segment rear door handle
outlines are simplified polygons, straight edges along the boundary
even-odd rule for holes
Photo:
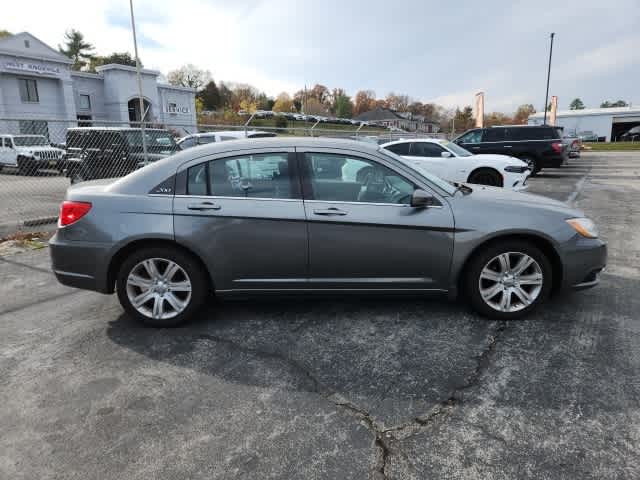
[[[314,215],[331,216],[335,215],[338,216],[343,216],[347,214],[347,212],[331,207],[333,208],[323,209],[318,209],[314,210]]]
[[[512,145],[504,145],[504,148],[512,148]]]
[[[470,147],[475,150],[480,149],[480,147],[478,146],[472,146],[474,147]]]
[[[188,204],[187,208],[190,210],[206,211],[207,210],[220,210],[222,206],[209,202],[201,202],[203,203],[198,203]]]

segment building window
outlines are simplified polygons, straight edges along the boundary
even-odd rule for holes
[[[35,103],[39,102],[39,98],[38,93],[37,84],[36,80],[32,79],[18,79],[19,85],[20,95],[22,102]]]
[[[88,127],[93,126],[92,117],[91,115],[77,115],[78,125],[78,127]]]
[[[172,114],[176,114],[177,112],[177,105],[178,104],[169,102],[168,104],[167,111]]]
[[[86,94],[80,94],[79,97],[79,108],[82,110],[90,110],[91,106],[90,95]]]
[[[49,139],[49,135],[48,124],[46,121],[34,120],[19,120],[19,128],[20,134],[31,135],[41,135],[48,139]]]

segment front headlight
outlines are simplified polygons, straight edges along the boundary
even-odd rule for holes
[[[525,165],[526,166],[507,166],[503,169],[507,172],[518,173],[523,173],[530,169],[529,168],[529,167]]]
[[[566,221],[575,231],[581,235],[586,238],[598,238],[598,231],[596,226],[593,221],[587,218],[573,218],[571,219],[567,219]]]

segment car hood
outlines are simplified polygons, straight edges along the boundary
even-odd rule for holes
[[[520,208],[524,214],[527,208],[538,210],[543,210],[552,211],[564,215],[568,218],[580,217],[584,216],[583,212],[572,207],[563,202],[547,197],[530,193],[519,192],[508,189],[474,184],[467,185],[474,191],[467,195],[468,199],[479,205],[483,205],[489,208],[493,206]],[[455,196],[462,195],[458,192]]]
[[[63,150],[55,147],[47,146],[39,146],[33,145],[35,146],[22,146],[16,147],[16,150],[21,151],[39,152],[48,151],[59,152],[63,152]]]
[[[516,166],[526,166],[527,164],[521,160],[517,158],[511,156],[498,154],[479,154],[477,155],[473,155],[472,159],[473,158],[480,161],[485,161],[504,166],[509,166],[507,165]]]

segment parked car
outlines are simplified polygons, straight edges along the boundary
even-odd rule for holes
[[[632,128],[623,134],[619,137],[619,140],[626,141],[639,141],[640,139],[640,125]]]
[[[550,126],[524,126],[499,126],[469,130],[453,141],[474,154],[503,154],[519,158],[530,166],[533,175],[537,173],[544,167],[559,167],[567,161],[568,154],[562,140],[562,135],[557,128]]]
[[[207,132],[191,134],[177,140],[177,144],[183,149],[190,148],[199,145],[211,143],[249,138],[263,138],[276,136],[276,134],[272,132],[268,132],[253,130],[245,133],[244,130],[238,130],[236,131],[229,131]]]
[[[423,138],[417,139],[399,140],[383,144],[382,147],[404,158],[416,168],[423,169],[444,179],[455,182],[478,184],[507,188],[518,191],[527,189],[526,181],[531,172],[528,165],[519,159],[505,155],[487,154],[474,155],[457,144],[444,140]]]
[[[12,167],[17,167],[21,175],[31,175],[35,174],[42,169],[59,169],[65,153],[63,149],[53,147],[44,135],[18,135],[2,134],[0,137],[0,170],[7,166]]]
[[[561,131],[562,135],[562,141],[569,158],[579,158],[581,152],[582,146],[582,142],[575,131],[565,131],[563,127],[556,127]]]
[[[75,183],[82,181],[123,176],[143,166],[148,162],[153,162],[173,154],[180,150],[168,130],[145,128],[147,155],[144,155],[141,128],[89,127],[68,128],[66,137],[67,153],[64,163],[65,174]]]
[[[515,319],[535,310],[553,291],[594,287],[606,262],[606,244],[599,239],[595,225],[580,212],[554,199],[496,188],[455,186],[423,170],[416,169],[392,152],[370,143],[333,139],[283,137],[213,144],[180,152],[119,179],[71,186],[61,207],[58,231],[50,241],[52,266],[57,279],[65,285],[107,293],[116,291],[123,308],[133,317],[154,326],[177,326],[190,318],[214,290],[218,296],[287,293],[398,293],[463,295],[479,313],[492,319]]]
[[[581,131],[583,132],[579,132],[578,137],[582,142],[598,142],[599,138],[597,134],[596,134],[592,131]]]

